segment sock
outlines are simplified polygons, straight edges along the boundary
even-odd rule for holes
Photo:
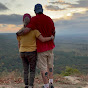
[[[49,79],[49,83],[52,83],[53,85],[53,79]]]
[[[44,84],[44,88],[49,88],[49,84]]]

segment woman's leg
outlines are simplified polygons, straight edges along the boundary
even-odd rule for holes
[[[32,52],[31,54],[30,52],[28,59],[30,66],[30,75],[29,82],[29,86],[34,86],[34,82],[35,74],[36,67],[37,57],[37,52]]]
[[[24,80],[25,86],[29,86],[28,85],[28,79],[29,67],[29,63],[26,57],[25,58],[25,53],[20,53],[20,55],[22,59],[24,72]],[[25,87],[25,88],[26,88],[27,87]]]

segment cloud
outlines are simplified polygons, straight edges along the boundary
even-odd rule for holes
[[[16,7],[22,7],[22,4],[17,4]]]
[[[88,0],[80,0],[75,2],[77,3],[74,4],[69,1],[67,2],[64,0],[65,1],[61,0],[56,1],[50,2],[49,0],[49,3],[53,4],[57,4],[66,5],[71,8],[88,8]]]
[[[57,0],[59,1],[52,1],[54,2],[50,1],[52,2],[49,1],[49,3],[54,4],[59,4],[66,5],[70,3],[71,2],[68,3],[62,0]]]
[[[0,11],[9,10],[4,4],[0,3]]]
[[[80,14],[78,13],[77,15],[77,13],[73,15],[74,17],[70,20],[66,20],[62,19],[56,22],[55,23],[56,30],[57,34],[61,34],[59,33],[66,34],[77,34],[84,33],[88,33],[88,12],[84,13],[86,14]]]
[[[13,24],[18,25],[22,24],[22,15],[14,14],[10,14],[12,15],[0,15],[0,24]]]
[[[66,9],[61,9],[57,6],[49,5],[45,5],[45,9],[48,10],[53,11],[64,10]]]
[[[17,32],[22,26],[23,25],[16,26],[18,25],[10,24],[0,24],[0,33],[10,33]]]
[[[16,2],[18,0],[9,0],[12,2]]]
[[[79,7],[83,8],[82,7],[88,8],[88,0],[81,0],[76,2],[79,4],[71,4],[71,7],[79,8]]]

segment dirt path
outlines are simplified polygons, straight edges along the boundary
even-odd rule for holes
[[[87,84],[85,87],[82,88],[88,88],[88,81]]]
[[[79,84],[80,85],[74,85],[62,84],[57,83],[57,85],[56,83],[54,88],[88,88],[88,86],[83,87],[83,86]],[[20,85],[17,84],[15,85],[0,85],[0,88],[24,88],[24,85],[22,84],[23,85],[19,84]],[[35,88],[41,88],[41,85],[36,85]]]
[[[56,81],[54,84],[55,87],[53,88],[88,88],[88,82],[80,80],[80,78],[78,77],[67,76],[63,78],[58,77],[60,78],[57,79],[57,83]],[[12,83],[7,85],[2,84],[4,85],[0,85],[0,88],[24,88],[24,84],[22,83],[16,84]],[[36,80],[35,85],[35,87],[33,88],[41,88],[41,87],[43,84],[42,85],[41,80],[39,84],[38,84]],[[54,81],[55,81],[55,80],[54,79]]]

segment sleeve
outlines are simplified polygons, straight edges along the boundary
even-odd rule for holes
[[[53,20],[51,21],[52,25],[52,34],[55,35],[55,28]]]
[[[32,30],[36,29],[36,21],[35,23],[36,19],[35,18],[31,18],[31,19],[30,23],[25,27],[31,28]]]
[[[38,38],[41,34],[38,30],[34,30],[35,32],[35,37]]]
[[[17,36],[17,40],[20,41],[20,36]]]

